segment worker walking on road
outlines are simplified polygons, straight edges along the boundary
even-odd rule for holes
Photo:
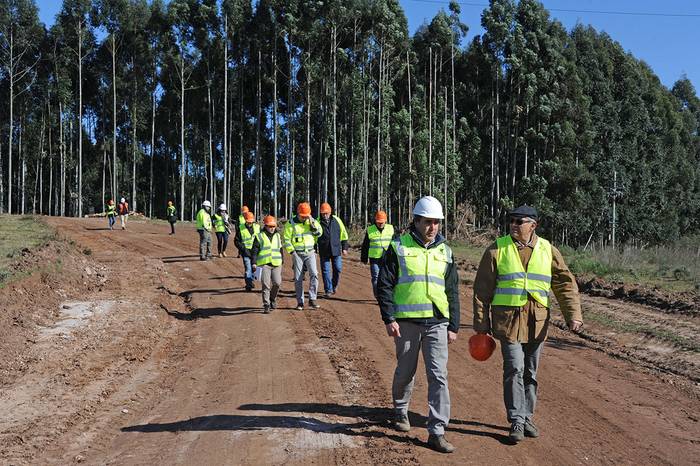
[[[371,280],[374,296],[377,297],[377,283],[381,261],[392,240],[399,238],[395,233],[393,225],[387,223],[387,215],[385,211],[380,210],[375,213],[375,223],[367,228],[361,249],[361,262],[365,264],[370,263]]]
[[[448,344],[456,341],[460,318],[458,275],[451,250],[440,233],[440,222],[444,218],[442,206],[438,200],[430,196],[425,196],[418,201],[413,210],[414,219],[408,231],[392,242],[384,257],[384,266],[380,269],[377,286],[377,297],[387,334],[395,340],[397,364],[394,374],[392,392],[395,413],[394,426],[398,431],[407,432],[411,429],[408,412],[419,355],[422,350],[428,381],[428,398],[429,410],[427,426],[429,434],[428,445],[440,453],[451,453],[455,449],[445,438],[445,430],[450,420],[450,399],[447,376]]]
[[[230,233],[229,218],[227,211],[226,205],[221,203],[213,217],[213,222],[217,238],[217,245],[218,257],[226,257],[226,250]]]
[[[125,230],[128,218],[129,212],[129,206],[127,201],[122,197],[118,206],[118,211],[120,218],[122,230]]]
[[[345,226],[341,219],[335,215],[332,215],[332,209],[330,204],[323,202],[320,207],[320,216],[318,220],[321,225],[323,233],[318,239],[317,246],[320,259],[325,296],[327,297],[336,294],[342,269],[342,256],[346,256],[348,251],[348,234]]]
[[[248,211],[249,213],[249,208],[245,205],[243,205],[240,210],[240,214],[238,218],[238,227],[245,224],[246,223],[245,219],[245,215]]]
[[[244,217],[244,223],[239,225],[234,242],[239,251],[239,255],[243,258],[245,273],[245,287],[246,291],[251,291],[254,287],[251,250],[252,250],[254,239],[260,232],[260,228],[259,224],[255,223],[255,215],[251,212],[245,212]]]
[[[112,199],[110,199],[107,204],[106,210],[106,214],[108,218],[109,228],[111,230],[113,230],[113,227],[116,221],[116,208]]]
[[[196,226],[199,236],[199,252],[201,261],[205,261],[211,258],[211,232],[212,226],[211,213],[211,205],[210,201],[206,200],[202,203],[202,207],[198,212],[196,218]]]
[[[286,223],[284,233],[284,248],[292,255],[297,305],[296,310],[304,310],[304,293],[303,282],[306,270],[309,274],[309,303],[312,308],[316,309],[320,308],[316,301],[317,297],[318,277],[315,249],[316,239],[321,236],[323,232],[321,225],[311,217],[311,208],[308,203],[304,202],[297,205],[297,215]]]
[[[260,277],[262,288],[263,309],[265,314],[276,308],[276,298],[282,282],[282,266],[283,262],[282,249],[282,240],[280,235],[277,231],[277,219],[273,216],[269,215],[264,218],[264,229],[255,237],[251,253],[253,264],[253,271],[255,272],[257,268],[261,268]]]
[[[550,319],[549,293],[553,290],[569,328],[573,331],[579,331],[582,325],[582,315],[576,279],[566,265],[560,252],[546,240],[536,235],[538,216],[536,209],[524,204],[510,212],[510,235],[500,237],[487,249],[482,258],[475,278],[473,300],[473,329],[480,334],[491,334],[500,341],[503,360],[503,395],[508,420],[511,424],[509,438],[514,444],[528,437],[539,437],[539,432],[533,421],[538,386],[537,375],[538,366]]]
[[[168,204],[166,209],[166,213],[167,219],[171,227],[171,230],[170,235],[174,235],[175,233],[175,228],[174,226],[177,220],[176,213],[176,209],[172,201],[168,201]]]

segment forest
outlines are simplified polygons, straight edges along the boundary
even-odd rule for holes
[[[613,37],[581,23],[569,31],[536,0],[491,0],[480,16],[484,33],[466,41],[470,25],[461,23],[459,3],[453,1],[411,35],[399,0],[64,0],[53,26],[41,24],[34,0],[0,1],[0,213],[81,216],[102,212],[107,200],[125,197],[133,209],[151,217],[164,217],[167,200],[173,200],[181,220],[191,219],[204,199],[227,204],[234,215],[243,203],[258,215],[290,216],[298,202],[308,200],[315,209],[326,200],[351,226],[371,223],[375,209],[385,209],[393,223],[406,224],[416,198],[430,193],[445,204],[447,233],[468,225],[478,229],[502,225],[508,209],[527,202],[541,211],[543,231],[558,242],[572,246],[663,243],[700,232],[700,101],[690,80],[681,75],[669,90],[647,64],[631,55]]]

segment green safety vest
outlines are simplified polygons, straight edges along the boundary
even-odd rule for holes
[[[244,214],[240,214],[238,220],[238,225],[244,225],[245,223],[245,219],[243,215]]]
[[[380,259],[388,248],[394,235],[394,227],[390,224],[386,224],[381,232],[375,224],[370,226],[367,230],[367,234],[369,241],[368,257],[371,259]]]
[[[166,210],[167,216],[175,216],[176,214],[176,210],[175,206],[168,206]]]
[[[297,223],[292,219],[285,224],[284,237],[284,246],[288,253],[296,252],[307,253],[313,250],[316,242],[317,238],[321,236],[323,230],[320,222],[316,222],[316,231],[311,231],[310,225],[307,220],[301,223]]]
[[[203,230],[210,231],[212,227],[212,222],[210,214],[203,208],[198,211],[196,218],[196,228],[199,230]]]
[[[241,234],[241,238],[244,245],[246,249],[251,250],[253,246],[254,241],[254,237],[260,233],[260,226],[256,223],[252,224],[253,228],[253,233],[251,234],[248,230],[244,222],[239,228]]]
[[[271,240],[263,230],[258,235],[258,240],[260,247],[257,258],[256,263],[257,266],[262,266],[268,264],[274,267],[280,266],[282,263],[282,255],[281,251],[282,243],[279,233],[274,233]]]
[[[224,218],[223,216],[218,214],[214,214],[214,223],[215,231],[218,232],[224,232],[226,231],[226,227],[225,223]]]
[[[107,216],[115,216],[116,214],[116,207],[113,205],[108,205],[107,208]]]
[[[552,246],[547,240],[538,237],[528,264],[527,272],[525,271],[516,246],[511,236],[509,235],[497,239],[497,285],[491,305],[522,307],[527,303],[529,294],[536,301],[548,308],[548,296],[551,288]]]
[[[445,289],[445,276],[448,265],[453,262],[452,251],[444,242],[437,246],[427,249],[416,242],[410,233],[406,233],[397,240],[390,242],[397,256],[399,268],[398,279],[393,291],[394,310],[393,314],[394,318],[429,318],[434,316],[434,305],[444,317],[449,318],[449,305]]]

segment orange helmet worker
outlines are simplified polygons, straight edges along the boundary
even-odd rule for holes
[[[298,204],[297,209],[297,214],[298,214],[300,218],[309,218],[311,215],[311,208],[309,203],[307,202],[303,202]]]

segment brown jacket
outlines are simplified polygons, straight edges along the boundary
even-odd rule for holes
[[[481,333],[491,332],[494,337],[511,342],[525,343],[531,340],[546,340],[550,316],[550,310],[529,297],[528,301],[522,308],[507,306],[491,306],[497,282],[497,246],[495,242],[486,250],[481,260],[474,283],[473,318],[474,331]],[[567,324],[573,320],[582,321],[580,299],[575,278],[566,265],[560,251],[552,245],[552,277],[551,288],[559,304]],[[523,265],[526,270],[538,237],[534,234],[528,246],[515,242]]]

